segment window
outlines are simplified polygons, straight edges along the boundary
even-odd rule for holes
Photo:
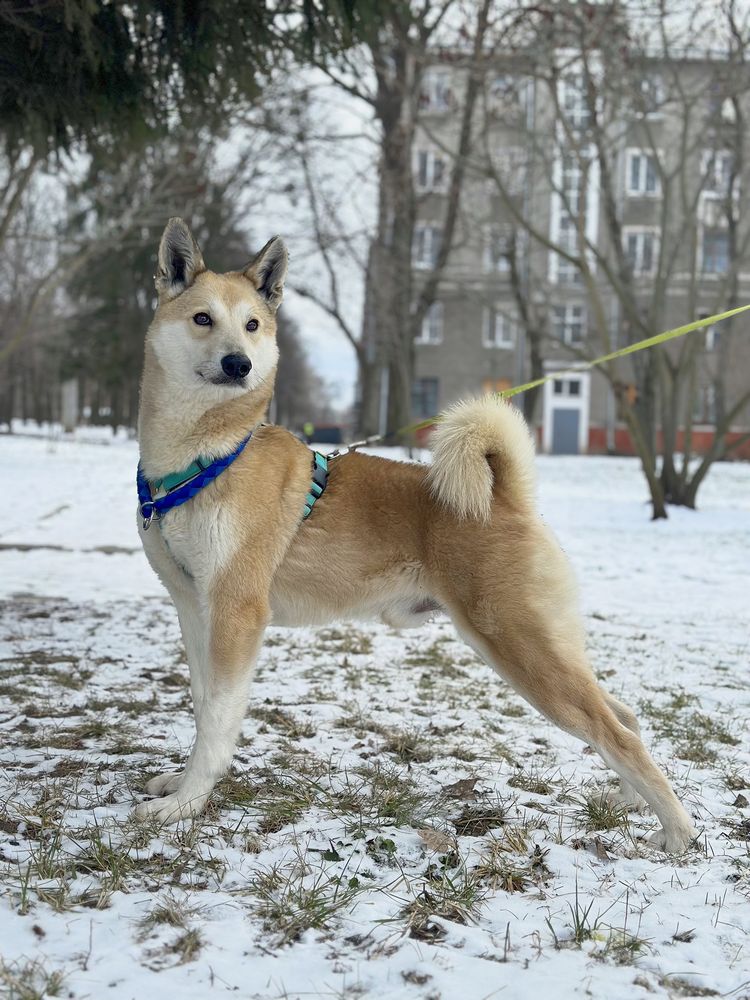
[[[490,225],[485,229],[484,263],[484,272],[505,272],[510,270],[509,254],[513,247],[513,234],[508,226]]]
[[[658,231],[653,229],[624,229],[624,244],[625,254],[634,276],[647,276],[653,274],[656,266],[658,251]]]
[[[707,274],[725,274],[729,268],[729,237],[727,232],[704,232],[702,243],[702,273]]]
[[[711,81],[709,89],[708,105],[709,111],[709,119],[712,121],[720,120],[725,123],[734,124],[736,121],[736,110],[734,102],[727,94],[728,85],[724,82],[717,79]]]
[[[428,418],[436,415],[438,411],[438,394],[439,380],[435,378],[420,378],[414,380],[412,387],[412,407],[413,415],[419,418]]]
[[[566,212],[562,212],[559,221],[559,243],[562,249],[571,254],[578,254],[578,236],[577,221]]]
[[[416,188],[421,191],[433,191],[441,192],[445,190],[447,179],[446,161],[443,157],[431,150],[422,149],[417,151],[416,178]]]
[[[577,221],[566,212],[562,212],[559,221],[558,241],[561,248],[576,257],[579,252]],[[558,255],[557,262],[557,283],[562,284],[574,285],[582,282],[581,271],[577,264]]]
[[[578,216],[582,208],[581,196],[583,185],[583,174],[580,162],[576,156],[567,154],[562,157],[562,172],[561,191],[564,210],[571,216]]]
[[[662,107],[665,102],[665,89],[663,77],[658,73],[644,73],[639,82],[639,92],[637,106],[637,110],[649,118],[653,119],[661,117]]]
[[[453,97],[450,82],[450,71],[445,69],[430,68],[425,72],[422,81],[419,103],[421,111],[436,112],[447,112],[453,107]]]
[[[509,119],[525,118],[530,104],[531,88],[531,82],[530,78],[506,74],[501,74],[494,77],[490,83],[488,95],[488,108],[490,113],[500,118]]]
[[[507,314],[497,306],[485,308],[483,318],[482,342],[484,347],[488,348],[509,349],[513,347],[515,342],[515,325]]]
[[[728,150],[703,150],[701,165],[701,175],[703,179],[703,186],[702,193],[710,197],[725,197],[729,194],[734,164],[734,157],[732,152]]]
[[[585,80],[582,73],[573,73],[563,77],[562,84],[561,104],[563,113],[570,127],[575,130],[585,129],[590,123],[591,113],[587,97]]]
[[[579,378],[555,379],[553,383],[553,395],[558,396],[577,397],[581,395],[581,383]]]
[[[435,301],[430,306],[423,320],[420,335],[416,338],[415,343],[422,345],[433,345],[442,343],[443,329],[443,302]]]
[[[707,384],[697,389],[694,400],[693,413],[693,419],[696,423],[715,424],[716,420],[716,393],[714,384]]]
[[[586,315],[585,308],[582,304],[568,304],[559,306],[554,306],[552,310],[552,321],[553,337],[570,346],[579,346],[583,343],[585,334]]]
[[[433,269],[436,265],[441,243],[442,232],[441,228],[435,225],[418,223],[415,227],[414,233],[413,256],[413,263],[416,268],[423,269]]]
[[[654,154],[636,150],[628,150],[627,155],[627,195],[632,196],[656,196],[660,194],[660,182],[657,165],[657,160]]]
[[[704,329],[704,342],[706,353],[714,353],[718,348],[720,341],[720,331],[715,323]],[[710,312],[699,312],[699,318],[703,319],[710,315]]]

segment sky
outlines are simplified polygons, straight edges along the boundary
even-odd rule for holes
[[[296,293],[295,287],[305,287],[317,297],[329,299],[330,279],[324,267],[315,236],[316,227],[293,134],[299,129],[306,130],[309,172],[323,225],[334,237],[331,258],[340,292],[339,308],[357,336],[361,328],[364,291],[363,268],[368,242],[376,218],[376,129],[371,106],[334,86],[318,70],[306,70],[295,79],[296,92],[267,93],[264,104],[277,102],[273,115],[282,132],[275,157],[262,181],[262,193],[252,189],[246,193],[248,226],[252,241],[260,247],[272,234],[280,234],[288,245],[290,262],[282,310],[297,323],[311,364],[330,386],[333,404],[346,409],[354,402],[357,368],[355,352],[333,318],[308,297]],[[247,132],[237,128],[219,153],[219,169],[231,168],[246,148]],[[306,110],[298,119],[290,111],[303,105]]]

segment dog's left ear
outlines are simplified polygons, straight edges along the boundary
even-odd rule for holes
[[[279,236],[275,236],[265,245],[247,266],[244,270],[244,274],[255,286],[258,291],[265,299],[271,309],[275,311],[281,302],[283,291],[283,286],[287,271],[288,259],[287,249],[283,240]]]
[[[206,269],[200,249],[188,226],[181,218],[173,217],[168,222],[161,239],[158,255],[158,264],[155,282],[157,292],[169,299],[174,298],[191,285],[199,273]]]

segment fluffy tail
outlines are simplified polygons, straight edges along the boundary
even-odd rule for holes
[[[433,462],[428,474],[428,485],[434,497],[461,518],[489,519],[494,493],[504,494],[512,503],[523,506],[533,506],[535,493],[534,444],[525,420],[516,407],[500,399],[487,396],[457,403],[445,412],[432,438]]]

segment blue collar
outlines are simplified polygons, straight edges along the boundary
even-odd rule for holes
[[[145,477],[139,461],[137,472],[137,486],[140,508],[140,513],[143,518],[143,529],[148,530],[153,519],[160,519],[169,511],[185,503],[213,481],[238,458],[252,436],[252,431],[230,455],[211,461],[199,458],[186,469],[179,473],[171,474],[160,480],[150,483]],[[155,495],[161,492],[161,496]]]
[[[217,478],[242,452],[252,436],[252,431],[238,446],[235,451],[224,457],[211,461],[207,459],[199,458],[184,470],[150,482],[146,479],[139,462],[137,473],[137,485],[140,513],[143,518],[143,530],[148,530],[154,518],[159,519],[172,509],[184,504]],[[313,452],[311,485],[303,506],[303,519],[308,519],[313,507],[326,488],[329,474],[327,457],[319,452]]]

